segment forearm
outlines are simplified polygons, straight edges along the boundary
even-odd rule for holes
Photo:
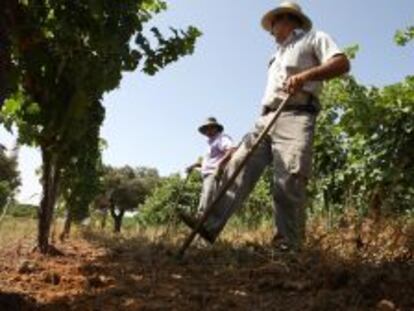
[[[290,94],[294,94],[302,89],[306,82],[317,81],[322,81],[331,79],[342,75],[346,73],[350,70],[350,63],[347,57],[342,54],[338,54],[330,59],[324,63],[318,66],[308,69],[290,77],[285,81],[284,86],[284,90]]]
[[[331,79],[342,75],[350,71],[350,63],[348,59],[345,55],[336,55],[325,63],[320,65],[321,66],[314,67],[304,72],[303,73],[306,81],[322,81]]]
[[[218,164],[219,168],[224,168],[224,167],[231,158],[233,153],[235,152],[236,148],[231,148],[227,150],[222,158]]]

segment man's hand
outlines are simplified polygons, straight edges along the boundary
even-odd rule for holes
[[[302,88],[306,82],[311,81],[323,81],[338,77],[346,73],[350,70],[350,63],[348,58],[343,54],[339,54],[334,56],[325,63],[315,67],[309,69],[300,73],[293,75],[286,80],[284,84],[284,90],[290,94],[294,94]]]
[[[308,79],[307,78],[306,72],[301,72],[303,73],[296,74],[289,77],[284,83],[284,91],[292,95],[296,93],[301,90]]]
[[[323,64],[306,70],[300,73],[293,75],[286,80],[284,84],[284,90],[290,94],[294,94],[302,88],[306,82],[311,81],[323,81],[338,77],[346,73],[350,70],[350,63],[348,58],[343,54],[339,54],[334,56]]]

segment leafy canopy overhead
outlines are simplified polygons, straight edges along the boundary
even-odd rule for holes
[[[166,38],[157,27],[152,27],[149,32],[144,29],[144,25],[149,22],[154,15],[166,9],[166,2],[157,0],[125,0],[121,1],[103,0],[82,1],[78,0],[24,0],[14,6],[10,5],[9,11],[14,29],[11,33],[12,47],[11,51],[14,67],[12,78],[16,85],[21,85],[20,91],[7,101],[3,113],[9,126],[13,121],[19,125],[22,141],[29,144],[48,145],[63,145],[59,142],[81,136],[87,109],[95,100],[100,100],[103,94],[119,86],[123,71],[131,71],[139,69],[148,74],[152,75],[180,57],[192,53],[196,39],[200,36],[200,32],[191,26],[185,30],[171,29],[172,35]]]

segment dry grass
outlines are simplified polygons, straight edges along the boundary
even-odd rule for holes
[[[29,241],[34,241],[36,234],[36,229],[37,223],[35,219],[25,219],[17,218],[6,216],[0,225],[0,249],[14,248],[18,245],[25,244]]]

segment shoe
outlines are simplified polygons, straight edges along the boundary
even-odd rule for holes
[[[192,216],[182,211],[178,211],[178,215],[181,220],[189,227],[194,230],[197,229],[198,223],[199,223],[199,219]],[[202,225],[202,227],[201,225],[197,231],[197,232],[202,238],[211,244],[215,242],[216,237],[211,233]]]

